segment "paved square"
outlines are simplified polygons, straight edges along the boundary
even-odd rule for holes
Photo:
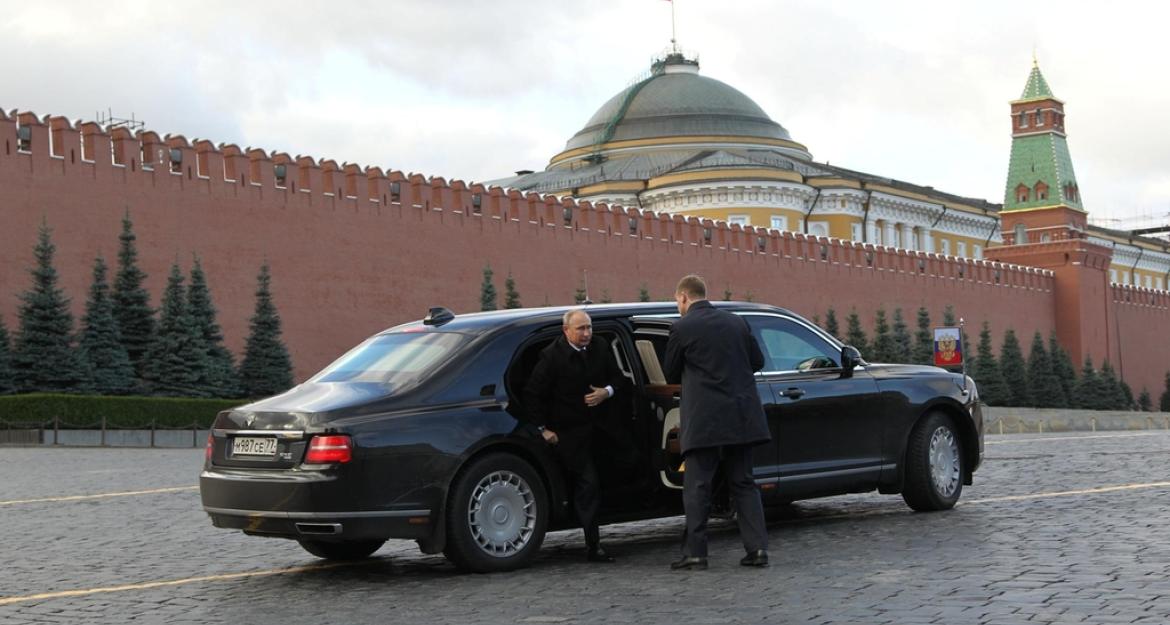
[[[551,534],[533,567],[505,575],[463,575],[440,557],[420,555],[412,542],[391,541],[368,563],[326,566],[291,542],[251,537],[210,527],[193,486],[202,458],[202,450],[0,449],[0,513],[8,533],[0,548],[0,622],[10,625],[30,623],[520,623],[938,623],[942,624],[1095,623],[1170,623],[1170,544],[1164,536],[1170,515],[1170,433],[1156,431],[988,437],[986,462],[956,509],[945,513],[913,514],[897,496],[860,495],[801,502],[777,514],[771,523],[772,567],[755,571],[736,566],[742,550],[732,525],[712,536],[710,571],[677,573],[666,567],[677,554],[682,518],[606,526],[602,536],[620,560],[614,565],[586,565],[579,531]]]

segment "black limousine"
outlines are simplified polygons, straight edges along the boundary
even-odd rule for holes
[[[534,428],[523,421],[522,390],[542,348],[559,335],[564,308],[522,309],[461,315],[437,307],[423,320],[391,328],[368,339],[303,384],[279,395],[220,413],[213,424],[200,481],[202,505],[216,527],[237,529],[251,535],[296,539],[309,553],[334,560],[369,557],[389,538],[414,539],[424,553],[443,553],[462,569],[480,572],[514,569],[532,560],[547,531],[576,527],[561,467]],[[900,493],[911,508],[922,511],[951,509],[983,459],[983,422],[975,384],[962,375],[927,366],[872,364],[802,317],[774,306],[720,301],[714,305],[744,317],[762,348],[767,363],[756,379],[773,440],[754,449],[754,474],[766,505],[854,492]],[[594,341],[609,352],[629,384],[608,402],[594,450],[603,486],[602,522],[616,522],[681,514],[682,459],[678,452],[678,385],[668,385],[660,369],[670,326],[678,314],[674,303],[588,305],[594,326]]]

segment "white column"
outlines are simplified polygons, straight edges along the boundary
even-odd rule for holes
[[[931,231],[927,228],[924,227],[920,229],[922,238],[922,245],[923,249],[920,251],[931,253],[935,252],[933,239]]]
[[[883,244],[887,246],[897,246],[897,229],[895,223],[888,221],[885,224],[885,230],[883,236]]]
[[[912,250],[917,249],[914,239],[913,226],[908,224],[902,224],[902,230],[901,247],[908,250]]]

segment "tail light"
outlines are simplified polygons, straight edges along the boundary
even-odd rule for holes
[[[312,437],[303,463],[313,464],[346,463],[352,459],[352,442],[349,435],[324,435]]]
[[[212,460],[213,454],[214,436],[209,432],[206,445],[205,452],[205,459],[208,463]]]

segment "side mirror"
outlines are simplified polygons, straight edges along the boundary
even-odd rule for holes
[[[861,364],[862,361],[860,353],[856,348],[850,345],[844,345],[841,351],[841,365],[843,370],[842,377],[851,377],[853,369]]]

